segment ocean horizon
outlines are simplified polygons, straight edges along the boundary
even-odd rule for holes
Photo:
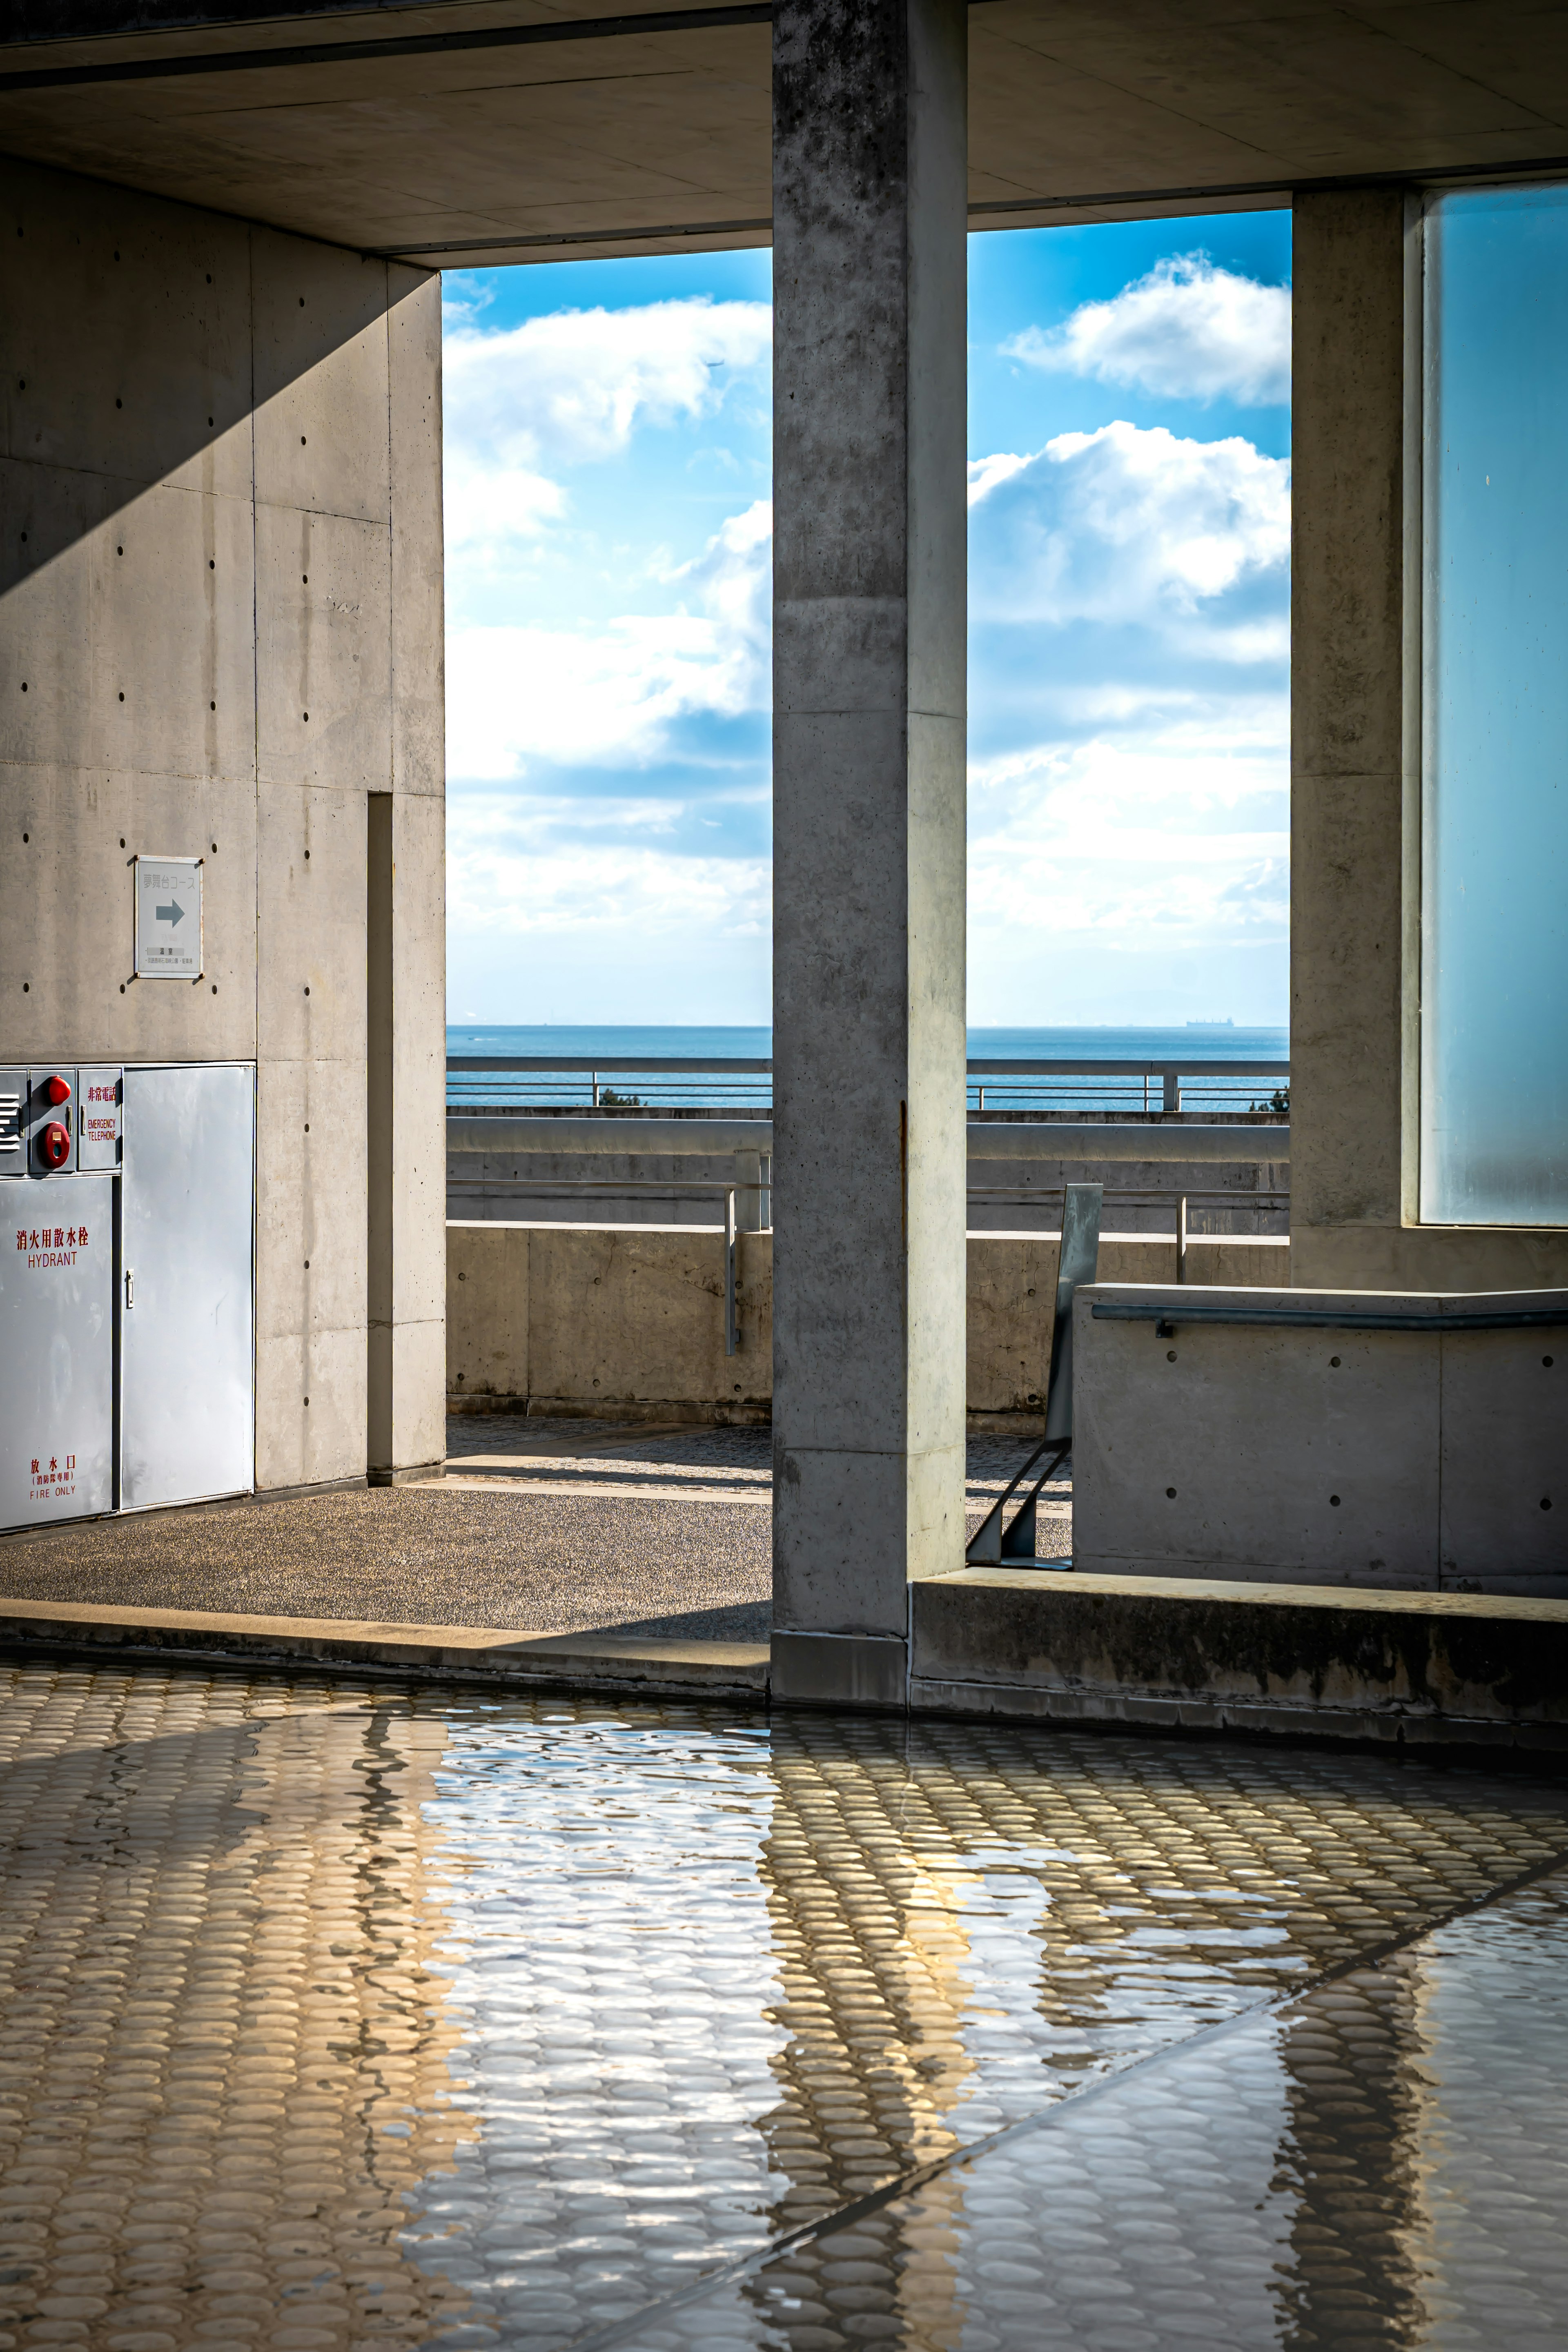
[[[552,1057],[600,1065],[601,1073],[470,1073],[448,1074],[447,1100],[454,1108],[487,1104],[501,1108],[590,1106],[639,1108],[765,1109],[773,1093],[770,1076],[760,1074],[657,1074],[637,1058],[771,1058],[773,1032],[762,1024],[463,1024],[448,1026],[447,1054]],[[1289,1058],[1286,1030],[1215,1023],[1163,1026],[972,1027],[968,1033],[968,1058],[998,1062],[1058,1059],[1104,1064],[1175,1062],[1197,1082],[1183,1089],[1183,1107],[1211,1113],[1262,1108],[1281,1081],[1258,1066]],[[971,1109],[1159,1108],[1160,1080],[980,1078],[970,1076]],[[1237,1079],[1198,1076],[1202,1065],[1235,1066]],[[603,1071],[613,1061],[628,1066]]]
[[[1043,1059],[1171,1060],[1190,1055],[1198,1060],[1288,1059],[1289,1036],[1285,1027],[1239,1026],[1228,1022],[1138,1026],[1105,1024],[1016,1027],[971,1026],[967,1032],[969,1058]],[[772,1025],[574,1024],[448,1024],[448,1054],[626,1057],[635,1055],[772,1057]]]

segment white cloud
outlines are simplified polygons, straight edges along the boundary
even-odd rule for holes
[[[972,508],[990,495],[992,491],[1035,461],[1028,454],[998,453],[988,457],[970,460],[968,464],[968,504]]]
[[[1145,276],[1107,300],[1084,303],[1059,327],[1047,331],[1033,326],[1002,346],[1004,353],[1038,368],[1131,385],[1156,395],[1211,401],[1222,395],[1247,404],[1279,404],[1289,398],[1291,291],[1218,268],[1201,252],[1163,259]]]
[[[446,545],[451,555],[468,557],[471,565],[482,565],[500,547],[536,538],[548,523],[561,519],[566,505],[563,487],[539,473],[518,467],[486,468],[460,448],[449,451],[446,463],[444,492],[444,526]]]
[[[766,859],[686,855],[632,838],[563,842],[556,828],[567,813],[580,826],[582,804],[539,803],[501,793],[464,790],[448,802],[449,917],[455,934],[603,936],[623,954],[626,939],[748,938],[766,934],[771,914],[771,869]],[[630,828],[639,812],[621,803],[604,814],[604,833]]]
[[[1289,464],[1263,455],[1240,436],[1205,443],[1118,421],[1091,433],[1062,434],[1034,457],[981,459],[970,467],[974,562],[971,593],[976,614],[1011,620],[1137,622],[1168,627],[1241,589],[1262,591],[1272,609],[1230,614],[1233,643],[1213,615],[1205,620],[1208,651],[1245,660],[1283,650],[1289,530]]]
[[[736,376],[761,364],[771,346],[771,310],[767,304],[702,298],[628,308],[552,313],[503,331],[487,331],[463,304],[449,307],[444,343],[445,537],[453,556],[453,594],[469,599],[482,583],[496,587],[530,557],[546,529],[565,518],[569,501],[557,470],[616,456],[642,425],[667,425],[712,415]]]
[[[1148,740],[1100,738],[1074,746],[1046,746],[974,768],[971,776],[970,911],[972,923],[988,932],[1037,929],[1042,906],[1048,904],[1052,931],[1094,933],[1104,942],[1137,948],[1165,942],[1283,940],[1288,926],[1288,761],[1283,705],[1261,698],[1248,709],[1221,708],[1188,726],[1168,727]]]
[[[638,763],[657,757],[670,721],[701,711],[730,717],[765,706],[770,618],[771,507],[763,500],[725,522],[699,560],[668,576],[682,594],[679,610],[649,615],[626,614],[595,628],[552,629],[529,625],[452,630],[447,647],[448,772],[462,779],[500,779],[526,773],[530,758],[582,764]]]
[[[444,344],[444,418],[447,445],[479,466],[529,471],[604,458],[625,447],[638,423],[669,423],[710,413],[719,405],[730,372],[755,367],[771,345],[771,306],[756,301],[716,302],[702,297],[630,308],[551,313],[499,332],[463,323],[447,331]]]

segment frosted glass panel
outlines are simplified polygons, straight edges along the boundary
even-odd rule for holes
[[[1568,188],[1460,193],[1434,201],[1426,224],[1422,1119],[1421,1215],[1448,1223],[1568,1224]]]

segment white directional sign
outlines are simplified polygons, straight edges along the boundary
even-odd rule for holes
[[[142,854],[135,860],[135,941],[134,970],[137,977],[195,980],[203,977],[202,858],[158,857]]]

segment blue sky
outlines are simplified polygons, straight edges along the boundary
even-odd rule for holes
[[[1289,217],[1274,213],[979,235],[971,239],[970,1021],[978,1025],[1286,1020]],[[770,254],[754,252],[449,273],[446,278],[449,1015],[454,1022],[765,1022],[769,1016]]]

